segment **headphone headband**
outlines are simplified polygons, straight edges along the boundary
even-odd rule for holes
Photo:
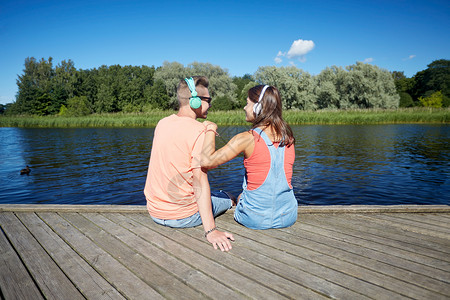
[[[193,78],[191,77],[189,78],[185,78],[185,80],[187,84],[190,91],[191,95],[189,103],[191,107],[191,108],[196,109],[200,107],[201,105],[201,99],[198,97],[196,96],[198,95],[195,87],[195,83]]]
[[[258,100],[259,103],[261,101],[267,88],[269,87],[269,85],[265,85],[262,90]]]
[[[265,85],[262,90],[259,97],[258,102],[254,104],[253,108],[253,112],[254,112],[256,116],[258,116],[262,109],[262,107],[261,100],[262,100],[265,93],[265,92],[269,86],[270,85]]]

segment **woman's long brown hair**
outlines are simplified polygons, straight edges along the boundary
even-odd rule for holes
[[[296,142],[291,128],[282,118],[282,104],[280,94],[277,88],[270,85],[266,90],[261,101],[262,108],[260,113],[256,116],[252,123],[254,128],[262,126],[263,128],[270,126],[272,127],[276,136],[280,143],[280,146],[291,146]],[[255,103],[257,102],[264,86],[265,85],[258,85],[248,90],[248,96],[251,101]]]

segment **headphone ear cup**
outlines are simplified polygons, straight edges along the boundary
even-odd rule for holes
[[[260,114],[262,107],[260,102],[256,102],[258,103],[255,103],[253,107],[253,111],[257,117]]]
[[[198,109],[201,105],[201,99],[198,97],[191,97],[189,103],[191,107],[191,108],[196,109]]]

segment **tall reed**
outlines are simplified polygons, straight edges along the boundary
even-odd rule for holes
[[[284,118],[290,125],[313,124],[386,124],[409,123],[450,123],[450,109],[409,108],[411,109],[383,110],[379,109],[375,110],[331,110],[309,111],[301,111],[287,110],[282,113]],[[145,113],[137,113],[95,114],[83,117],[72,117],[50,116],[39,117],[37,116],[0,116],[0,127],[152,127],[156,125],[159,120],[176,112],[174,111],[153,111]],[[236,110],[234,111],[210,111],[207,119],[221,126],[246,125],[244,110]]]

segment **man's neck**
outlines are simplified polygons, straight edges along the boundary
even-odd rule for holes
[[[195,112],[187,105],[180,107],[178,112],[177,115],[177,116],[182,117],[188,117],[194,119],[194,120],[197,119],[197,116]]]

